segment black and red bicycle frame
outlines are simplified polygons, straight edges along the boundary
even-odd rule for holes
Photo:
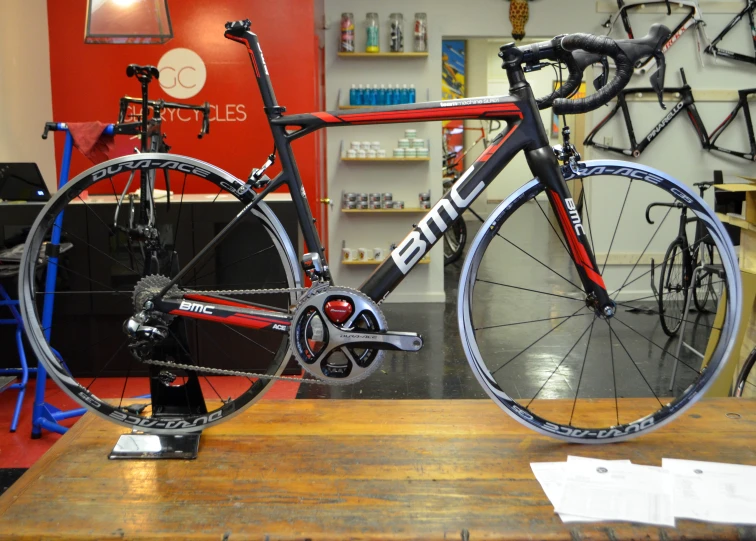
[[[158,309],[185,316],[207,319],[260,329],[287,331],[290,324],[286,318],[264,308],[212,296],[184,298],[186,309],[182,309],[175,300],[161,299],[167,291],[241,220],[247,210],[255,207],[267,194],[283,185],[288,186],[308,252],[317,254],[324,265],[322,278],[332,282],[323,250],[304,191],[291,146],[292,141],[320,129],[328,127],[466,119],[499,120],[507,122],[507,128],[498,135],[484,152],[387,258],[358,289],[378,303],[387,297],[413,268],[443,236],[444,231],[460,216],[520,151],[524,152],[533,175],[543,183],[589,299],[593,299],[597,310],[614,305],[607,293],[579,215],[543,126],[536,101],[520,64],[507,66],[511,94],[507,96],[478,98],[380,107],[358,110],[285,115],[285,108],[278,105],[257,35],[248,30],[235,33],[227,32],[226,37],[247,46],[281,164],[282,170],[194,259],[176,275],[155,300]]]

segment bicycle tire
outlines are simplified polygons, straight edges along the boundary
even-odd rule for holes
[[[699,312],[703,312],[707,310],[706,306],[710,295],[713,291],[713,279],[712,274],[707,273],[703,278],[696,278],[700,280],[693,289],[693,299],[695,307]],[[697,252],[699,256],[693,267],[694,269],[701,265],[710,265],[714,264],[713,255],[713,248],[704,242],[699,248]]]
[[[467,230],[464,218],[460,217],[445,231],[443,239],[444,245],[444,266],[451,264],[460,258],[465,248],[467,236]]]
[[[637,294],[631,284],[646,284],[650,270],[637,266],[646,252],[645,248],[623,282],[624,270],[613,279],[622,285],[612,293],[618,303],[616,315],[608,321],[589,311],[594,320],[578,319],[585,307],[584,294],[573,294],[568,284],[577,274],[562,275],[560,270],[575,268],[566,247],[561,248],[561,234],[536,197],[544,188],[536,178],[512,194],[492,212],[471,243],[461,274],[458,299],[458,316],[462,345],[473,373],[490,398],[515,420],[539,433],[573,443],[602,443],[623,441],[655,429],[675,419],[702,397],[721,371],[731,353],[740,316],[742,293],[737,259],[728,235],[712,210],[684,184],[656,170],[634,163],[610,160],[598,160],[581,163],[579,175],[563,167],[565,180],[596,178],[595,185],[610,195],[619,193],[609,179],[620,177],[628,181],[625,203],[634,182],[641,184],[640,193],[648,196],[655,186],[664,191],[672,202],[681,201],[702,220],[719,250],[727,282],[726,294],[722,295],[724,319],[721,327],[705,324],[714,333],[710,357],[698,367],[689,365],[692,354],[678,358],[671,354],[672,340],[660,347],[653,325],[658,325],[657,310],[631,310],[633,300],[622,301],[624,291],[644,296],[646,303],[657,304],[645,289]],[[601,259],[606,268],[616,230],[596,223],[599,250],[609,248],[603,258],[596,257],[602,274]],[[532,242],[535,234],[534,219],[548,221],[543,229],[553,241],[539,243],[534,255],[526,250],[531,245],[518,245],[517,238]],[[630,226],[632,231],[639,230],[646,202],[630,196],[635,218]],[[589,376],[580,396],[584,370],[588,364],[608,372],[610,380]],[[618,209],[601,208],[602,213],[622,225],[624,202],[615,200]],[[630,375],[650,389],[637,397],[629,384]],[[579,337],[574,343],[563,338],[571,332],[561,321],[579,322],[572,335]],[[673,390],[668,392],[673,363],[678,361],[680,368]],[[545,279],[541,291],[517,281]],[[521,272],[518,257],[540,271]],[[648,325],[637,332],[634,321],[627,318],[642,318]],[[600,352],[589,355],[592,334]],[[497,291],[502,293],[501,310],[494,310]],[[572,315],[563,316],[565,305],[579,308]],[[612,265],[623,265],[627,257],[622,252]],[[485,307],[476,311],[476,298],[484,299]],[[533,300],[542,299],[542,311],[537,311]],[[582,223],[587,232],[595,214]],[[663,226],[666,216],[653,226],[657,231]],[[513,307],[528,308],[521,317]],[[570,399],[571,405],[550,399]],[[586,352],[574,351],[578,343]],[[545,259],[560,253],[559,259]],[[644,375],[657,377],[649,382]],[[495,239],[498,245],[489,251]],[[579,282],[575,289],[582,292]]]
[[[671,337],[676,335],[682,323],[684,316],[683,312],[687,301],[688,289],[684,281],[684,271],[683,254],[686,247],[681,239],[676,239],[669,246],[665,254],[661,267],[660,281],[658,290],[659,298],[659,315],[662,328],[666,335]]]
[[[123,426],[147,428],[153,433],[174,433],[193,432],[229,419],[258,401],[272,386],[273,380],[254,377],[258,372],[249,371],[248,376],[231,379],[216,375],[215,383],[200,370],[194,371],[201,388],[212,387],[216,394],[205,400],[205,412],[198,409],[166,416],[152,410],[152,396],[142,409],[129,410],[122,404],[125,398],[142,395],[141,386],[134,392],[127,390],[132,369],[133,355],[127,358],[128,366],[120,398],[95,395],[99,385],[97,380],[111,361],[123,358],[126,340],[99,372],[79,378],[69,370],[71,358],[89,351],[78,348],[58,349],[50,342],[65,338],[65,333],[53,328],[49,341],[40,321],[39,296],[44,294],[37,286],[37,277],[43,271],[44,259],[38,257],[48,234],[56,227],[64,234],[74,236],[72,254],[76,255],[77,243],[80,257],[85,253],[89,260],[76,267],[79,275],[90,270],[92,274],[83,278],[72,273],[65,263],[69,260],[77,263],[75,258],[48,260],[58,269],[66,272],[77,285],[86,284],[78,289],[56,289],[55,297],[67,293],[88,294],[90,304],[81,315],[91,315],[89,307],[104,306],[97,295],[106,294],[107,311],[98,318],[104,320],[110,317],[115,321],[125,309],[134,310],[133,289],[128,289],[134,281],[143,279],[139,272],[146,267],[145,259],[132,251],[131,238],[107,223],[113,212],[88,202],[81,194],[109,177],[115,199],[121,194],[115,187],[120,182],[119,175],[131,170],[152,171],[171,169],[184,173],[182,195],[174,199],[174,205],[182,202],[189,182],[194,180],[217,190],[212,203],[224,192],[233,196],[220,200],[222,204],[249,203],[254,196],[253,192],[243,190],[244,183],[221,169],[193,158],[157,153],[147,153],[110,160],[85,171],[69,182],[45,205],[31,228],[22,258],[19,291],[25,331],[33,350],[52,378],[73,400],[100,416]],[[260,228],[260,235],[249,240],[252,251],[264,246],[257,254],[253,253],[245,264],[264,265],[264,280],[285,288],[301,288],[302,282],[295,251],[281,224],[267,205],[262,203],[245,218]],[[211,358],[229,357],[233,369],[244,370],[245,359],[231,358],[224,349],[230,342],[224,337],[228,336],[238,341],[250,337],[242,332],[252,330],[232,327],[219,338],[215,331],[221,324],[210,330],[199,326],[205,321],[177,316],[163,316],[163,323],[175,343],[176,356],[191,358],[195,366],[205,366]],[[259,340],[257,349],[251,344],[243,342],[249,349],[248,355],[264,359],[262,372],[272,375],[280,375],[291,356],[288,334],[278,334]],[[66,227],[66,218],[76,215],[68,204],[77,201],[88,224],[88,231],[102,227],[105,248],[92,244]],[[229,257],[218,252],[206,261],[213,261],[210,274],[198,275],[202,268],[197,269],[190,279],[196,288],[219,289],[213,286],[227,268],[240,262],[221,267],[221,262]],[[170,260],[165,267],[171,270],[180,262],[178,226],[170,233],[168,224],[157,223],[161,241]],[[108,279],[128,284],[123,287],[113,287],[101,277],[101,268],[121,269],[132,265],[131,274]],[[192,377],[191,372],[161,368],[160,376],[179,378],[179,389],[182,381],[189,401],[187,383]],[[276,293],[273,298],[287,309],[298,300],[299,292]],[[104,352],[109,343],[85,329],[78,330],[83,338],[98,339],[89,346]],[[212,341],[201,343],[200,336],[201,331],[208,332]],[[200,227],[204,223],[193,215],[192,228]],[[119,260],[118,249],[127,254],[126,264]],[[111,335],[124,337],[119,324]],[[227,254],[234,255],[246,246],[237,246]],[[125,235],[127,251],[119,244]],[[55,218],[62,217],[61,225],[56,226]],[[113,255],[105,250],[114,246]],[[164,385],[172,388],[174,382],[170,381]],[[234,294],[223,294],[233,300]],[[186,246],[195,244],[193,238]],[[82,367],[81,374],[90,369]],[[110,329],[105,325],[96,329]]]
[[[746,397],[751,398],[756,397],[756,371],[753,371],[753,368],[756,363],[756,348],[754,348],[746,359],[738,375],[733,396],[740,398]]]

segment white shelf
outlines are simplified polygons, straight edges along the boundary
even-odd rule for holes
[[[355,266],[368,266],[373,265],[373,266],[382,264],[386,260],[382,261],[369,260],[363,261],[360,260],[356,261],[348,261],[342,260],[342,264],[346,265]],[[431,259],[427,258],[419,261],[418,260],[418,264],[429,264]]]
[[[360,52],[339,52],[338,56],[342,58],[392,58],[396,59],[427,58],[429,54],[428,52],[380,52],[376,53]]]

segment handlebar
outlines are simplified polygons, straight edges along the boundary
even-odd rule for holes
[[[650,210],[654,207],[662,207],[677,208],[681,209],[686,207],[680,202],[676,202],[672,203],[653,203],[648,205],[646,211],[645,216],[648,223],[653,225],[654,223],[650,218]]]
[[[203,116],[201,129],[197,138],[202,139],[210,130],[210,106],[207,101],[202,105],[195,105],[170,102],[161,99],[159,100],[149,100],[147,103],[148,107],[158,112],[164,109],[185,110],[201,111]],[[129,103],[143,105],[143,99],[126,96],[120,99],[120,103],[118,123],[124,123]]]
[[[578,114],[593,110],[609,102],[628,84],[632,76],[634,64],[638,61],[654,55],[660,67],[652,76],[652,84],[661,98],[664,84],[664,59],[661,49],[670,34],[670,30],[662,25],[654,25],[646,37],[635,40],[622,40],[616,41],[604,36],[597,36],[586,34],[575,34],[558,36],[551,40],[517,48],[510,44],[501,47],[499,55],[504,61],[503,67],[514,64],[526,64],[525,71],[541,69],[543,60],[563,62],[569,71],[569,76],[564,84],[549,95],[537,100],[539,109],[552,108],[556,114]],[[573,100],[567,99],[579,89],[585,68],[596,62],[603,62],[606,57],[613,58],[616,69],[614,78],[610,81],[601,80],[597,87],[597,92],[587,97]]]

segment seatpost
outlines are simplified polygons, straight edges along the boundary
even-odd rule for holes
[[[148,139],[148,121],[149,111],[148,88],[150,81],[150,76],[145,77],[139,77],[141,85],[142,97],[141,135],[140,139],[141,143],[141,152],[144,153],[149,152]]]

